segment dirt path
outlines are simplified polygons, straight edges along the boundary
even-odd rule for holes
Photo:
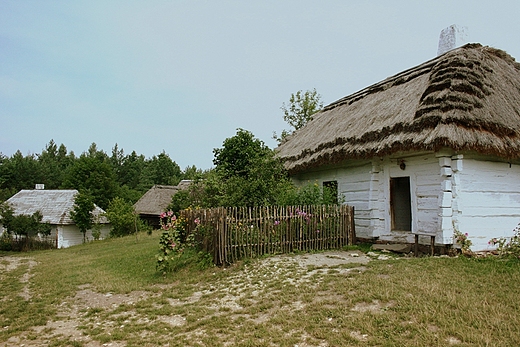
[[[47,325],[34,327],[31,332],[24,332],[21,336],[12,337],[4,344],[0,346],[45,346],[58,337],[62,340],[77,341],[79,345],[86,347],[116,347],[125,346],[125,342],[112,342],[101,343],[84,334],[80,327],[85,325],[87,321],[91,324],[106,328],[117,328],[117,323],[121,326],[135,322],[143,324],[153,324],[152,319],[133,310],[124,312],[126,319],[121,323],[117,315],[110,316],[111,320],[96,321],[86,317],[89,310],[113,310],[122,305],[133,307],[140,302],[162,294],[149,291],[137,291],[126,294],[98,293],[89,284],[78,287],[74,296],[65,298],[57,308],[57,319],[48,321]],[[221,291],[224,295],[217,303],[211,303],[218,311],[222,310],[231,314],[240,309],[239,302],[250,282],[254,272],[269,268],[274,277],[279,276],[289,283],[308,281],[314,274],[326,274],[330,268],[337,274],[345,274],[364,271],[365,266],[372,258],[359,251],[332,251],[321,253],[300,255],[296,256],[277,256],[264,259],[250,271],[229,277],[226,283],[213,284],[208,288],[195,292],[191,296],[182,300],[169,300],[170,305],[177,306],[192,304],[198,301],[209,292]],[[20,278],[20,282],[25,283],[24,289],[19,295],[25,300],[31,300],[29,285],[33,269],[37,264],[35,259],[4,256],[0,258],[0,271],[11,271],[23,264],[29,264],[27,270]],[[156,316],[153,321],[160,321],[172,326],[181,326],[185,324],[185,319],[181,316]],[[290,266],[296,269],[289,276],[285,269]],[[345,264],[359,264],[359,266],[340,267]],[[161,291],[169,290],[171,286],[161,286]],[[294,303],[296,309],[299,304]]]

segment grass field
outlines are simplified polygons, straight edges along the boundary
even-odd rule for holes
[[[231,267],[200,270],[193,263],[186,263],[174,273],[163,276],[155,271],[155,254],[158,248],[158,233],[144,235],[108,240],[59,250],[0,254],[0,346],[246,346],[520,346],[520,263],[515,260],[424,257],[420,258],[392,257],[386,260],[371,259],[367,264],[353,263],[331,266],[302,266],[296,261],[301,255],[244,261]]]

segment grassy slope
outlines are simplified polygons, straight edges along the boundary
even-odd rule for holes
[[[158,246],[158,235],[121,238],[59,250],[36,252],[14,256],[31,257],[39,263],[32,267],[29,289],[32,297],[28,302],[18,295],[25,285],[19,281],[30,265],[27,259],[16,270],[0,273],[0,343],[15,335],[31,338],[31,328],[57,319],[60,304],[74,296],[80,285],[89,284],[91,289],[101,293],[127,293],[138,290],[149,291],[151,295],[134,304],[100,309],[86,309],[80,312],[83,332],[101,343],[120,340],[129,346],[154,346],[168,343],[172,346],[292,346],[296,345],[319,346],[364,345],[383,346],[444,346],[451,343],[460,346],[507,346],[520,345],[520,303],[519,298],[520,266],[518,261],[493,259],[437,258],[406,259],[370,262],[362,271],[341,272],[341,267],[333,271],[314,271],[309,275],[291,263],[269,264],[253,260],[227,269],[214,268],[200,271],[189,265],[175,273],[164,277],[155,272],[155,256]],[[173,326],[165,323],[163,317],[181,317],[187,323]],[[56,337],[49,345],[83,345]]]

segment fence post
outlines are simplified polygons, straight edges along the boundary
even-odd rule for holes
[[[354,211],[354,206],[350,206],[349,211],[349,222],[350,220],[349,227],[349,233],[348,244],[350,245],[354,245],[356,244],[356,240],[355,223],[354,215],[355,209]]]

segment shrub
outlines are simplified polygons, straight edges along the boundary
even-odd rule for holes
[[[110,222],[111,227],[110,232],[110,236],[115,237],[119,237],[135,233],[136,229],[136,219],[137,217],[134,212],[133,206],[122,198],[117,197],[111,200],[105,214]]]
[[[204,268],[213,264],[211,256],[202,251],[199,234],[204,233],[204,229],[200,225],[196,219],[195,223],[198,225],[194,233],[187,234],[186,221],[182,218],[177,218],[173,211],[169,211],[161,215],[161,224],[162,234],[159,241],[160,252],[155,256],[157,260],[156,269],[164,274],[175,270],[181,266],[188,264],[186,263],[194,262],[198,263],[199,267]]]
[[[463,233],[455,229],[453,237],[454,239],[454,244],[459,245],[461,250],[463,253],[470,252],[471,252],[470,248],[472,244],[471,240],[469,240],[468,235],[468,233]]]
[[[499,256],[505,257],[509,257],[520,258],[520,223],[513,229],[513,236],[510,238],[494,238],[487,242],[491,245],[496,245]]]
[[[321,188],[317,183],[310,183],[310,182],[305,185],[297,186],[292,185],[286,188],[286,191],[282,194],[278,200],[278,205],[292,206],[303,205],[327,205],[340,204],[344,202],[341,198],[338,201],[338,197],[333,193],[331,188],[325,187]]]

